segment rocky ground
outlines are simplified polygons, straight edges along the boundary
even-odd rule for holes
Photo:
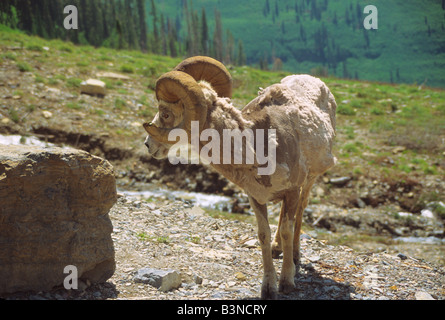
[[[261,252],[256,238],[256,227],[252,224],[236,220],[212,218],[204,210],[185,201],[172,201],[146,202],[120,195],[117,203],[109,213],[114,227],[112,237],[115,245],[117,267],[113,276],[106,283],[92,285],[80,281],[78,290],[55,289],[50,292],[19,293],[2,297],[8,299],[46,300],[51,299],[119,299],[156,300],[259,299],[262,274]],[[279,295],[279,299],[327,299],[380,300],[445,299],[445,267],[412,256],[405,251],[358,251],[346,246],[329,244],[324,240],[319,240],[312,232],[301,235],[302,264],[296,279],[297,290],[288,295]],[[138,282],[135,276],[143,267],[161,270],[175,270],[180,277],[180,281],[163,291],[149,284]],[[319,211],[327,213],[326,208],[311,205],[310,215],[317,216]],[[278,275],[281,269],[281,259],[276,259],[275,263]],[[272,224],[272,230],[276,231],[276,226]]]

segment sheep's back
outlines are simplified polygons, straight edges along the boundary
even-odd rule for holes
[[[286,152],[277,152],[277,162],[286,164],[290,167],[298,166],[298,170],[290,170],[298,173],[295,180],[298,185],[307,174],[318,175],[323,173],[335,164],[336,160],[332,153],[333,140],[335,136],[335,119],[336,103],[334,97],[328,88],[320,79],[307,75],[293,75],[283,78],[281,83],[273,85],[261,91],[258,97],[246,106],[242,112],[245,117],[255,123],[254,128],[277,129],[278,149],[286,150]]]

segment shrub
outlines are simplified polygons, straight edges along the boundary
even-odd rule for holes
[[[39,52],[43,51],[43,48],[41,46],[34,44],[28,44],[26,47],[27,50],[37,51],[41,51]]]
[[[339,105],[337,108],[337,113],[344,115],[346,115],[351,116],[356,114],[356,111],[354,109],[347,105]]]
[[[69,87],[80,87],[80,85],[82,81],[81,79],[75,78],[68,78],[66,81],[66,85]]]
[[[24,72],[28,72],[32,70],[31,66],[30,66],[25,62],[19,62],[18,61],[17,66],[19,70],[19,71]]]
[[[66,105],[66,107],[70,109],[79,110],[83,108],[82,106],[76,103],[70,102],[69,101]]]
[[[132,66],[127,65],[122,65],[124,66],[121,66],[120,70],[122,71],[120,72],[129,73],[134,73],[134,70]]]
[[[18,123],[20,119],[17,111],[15,108],[10,108],[8,111],[9,116],[12,121],[16,123]]]
[[[120,109],[118,110],[122,110],[125,106],[126,105],[125,101],[119,98],[116,98],[115,101],[115,108]]]
[[[4,54],[2,54],[2,58],[3,58],[15,61],[16,60],[16,56],[13,54],[9,52],[8,52]]]
[[[372,107],[370,111],[371,114],[374,115],[383,115],[384,113],[385,112],[380,109],[376,107]]]

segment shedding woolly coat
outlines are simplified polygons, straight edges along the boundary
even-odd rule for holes
[[[232,106],[227,98],[218,98],[207,84],[201,83],[207,101],[212,103],[209,107],[205,128],[216,129],[221,135],[223,129],[266,129],[276,129],[277,158],[275,172],[269,176],[258,176],[257,171],[257,165],[234,165],[228,166],[217,164],[211,165],[218,171],[230,180],[241,187],[261,204],[282,199],[282,192],[303,186],[309,177],[315,177],[322,174],[334,165],[336,160],[332,153],[332,146],[335,135],[335,121],[336,103],[333,95],[322,81],[309,75],[292,75],[284,78],[280,82],[260,91],[258,96],[240,111]],[[246,175],[246,170],[252,171]]]

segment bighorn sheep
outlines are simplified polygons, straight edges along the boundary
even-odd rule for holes
[[[168,138],[173,129],[179,128],[187,132],[190,144],[193,121],[199,121],[199,134],[207,129],[214,129],[222,136],[225,129],[254,130],[275,130],[276,135],[271,137],[276,145],[276,166],[273,173],[260,176],[257,170],[262,164],[255,160],[253,164],[244,163],[238,164],[223,162],[209,163],[213,168],[245,191],[256,216],[258,227],[258,236],[262,251],[264,272],[261,293],[262,299],[273,299],[277,297],[277,280],[272,258],[283,252],[283,261],[278,290],[279,292],[288,293],[295,289],[294,277],[300,257],[300,234],[303,211],[307,205],[309,193],[315,179],[335,164],[336,160],[331,151],[335,132],[335,119],[336,103],[333,95],[322,81],[309,75],[295,75],[287,76],[278,83],[260,91],[258,96],[240,111],[231,104],[232,78],[222,63],[207,57],[193,57],[185,60],[172,71],[161,76],[156,83],[156,96],[159,103],[159,111],[152,122],[143,124],[148,134],[145,143],[150,154],[157,159],[166,158],[172,145],[178,140]],[[272,244],[266,204],[270,201],[282,201],[278,228]],[[205,148],[204,143],[200,140],[199,149]],[[223,142],[217,145],[223,148]]]

